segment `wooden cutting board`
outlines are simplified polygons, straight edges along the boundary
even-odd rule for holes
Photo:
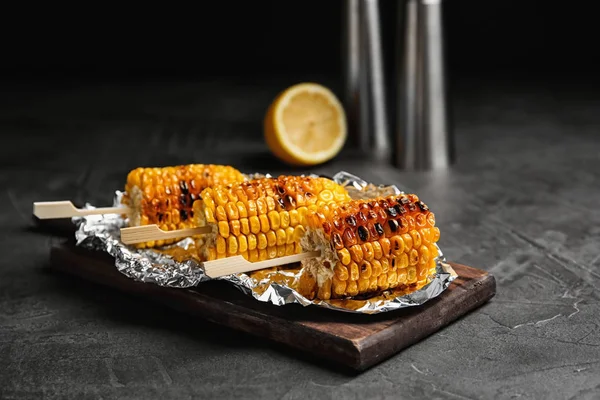
[[[260,302],[244,294],[226,282],[207,282],[194,289],[173,289],[135,281],[122,275],[114,266],[114,260],[106,254],[89,251],[67,243],[51,248],[51,268],[69,274],[171,307],[185,314],[201,318],[261,337],[310,353],[319,358],[360,371],[368,368],[394,355],[409,346],[436,332],[462,316],[483,304],[495,295],[496,285],[494,277],[485,271],[462,265],[451,263],[458,276],[444,293],[422,306],[375,315],[360,315],[297,305],[277,306]]]

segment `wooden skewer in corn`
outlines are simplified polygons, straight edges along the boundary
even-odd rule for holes
[[[110,207],[90,209],[82,209],[78,208],[70,201],[53,201],[49,202],[33,202],[33,214],[40,219],[52,219],[69,218],[79,216],[111,214],[128,214],[130,210],[129,207],[122,206],[120,207]]]

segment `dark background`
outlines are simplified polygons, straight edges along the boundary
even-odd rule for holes
[[[320,76],[339,78],[341,61],[340,43],[342,12],[342,1],[268,1],[246,2],[227,0],[191,3],[187,7],[146,4],[135,9],[105,5],[46,10],[39,8],[4,13],[1,73],[7,81],[39,79],[134,79],[149,80],[222,76],[247,80],[276,76],[299,80]],[[542,80],[573,79],[593,74],[600,64],[595,58],[598,36],[592,2],[581,2],[568,6],[562,2],[449,0],[445,4],[444,22],[451,82],[464,78],[490,79],[517,78]],[[381,0],[384,45],[388,72],[391,72],[398,2],[390,0]]]

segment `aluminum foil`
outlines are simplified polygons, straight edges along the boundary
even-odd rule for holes
[[[123,244],[120,240],[120,228],[127,226],[127,220],[118,215],[97,215],[72,218],[77,227],[75,235],[77,245],[89,249],[109,253],[114,259],[116,268],[124,275],[137,281],[173,288],[190,288],[212,279],[204,274],[193,240],[188,238],[174,244],[158,249],[139,249]],[[301,270],[299,264],[220,277],[215,279],[228,281],[247,295],[259,301],[271,303],[278,306],[297,303],[306,306],[316,306],[344,312],[368,314],[374,314],[421,305],[442,293],[457,276],[453,270],[446,262],[440,248],[436,274],[429,283],[419,290],[409,293],[398,290],[389,290],[378,295],[364,299],[308,300],[294,289],[294,283],[300,275]],[[346,186],[351,197],[363,199],[404,193],[396,186],[376,185],[343,171],[331,177],[335,182]],[[114,206],[119,206],[123,192],[115,192]],[[86,204],[85,208],[95,208],[91,204]]]

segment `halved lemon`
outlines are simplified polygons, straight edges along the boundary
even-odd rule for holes
[[[275,156],[288,164],[300,166],[308,166],[320,164],[333,159],[341,150],[347,140],[347,133],[346,116],[342,105],[333,92],[324,86],[314,83],[301,83],[290,87],[279,94],[269,107],[264,120],[264,132],[266,143]]]

